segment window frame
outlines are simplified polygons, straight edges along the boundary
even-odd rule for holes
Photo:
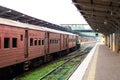
[[[34,40],[34,46],[37,46],[38,45],[38,41],[36,37]]]
[[[4,49],[6,49],[10,48],[10,38],[8,37],[4,37]],[[5,41],[5,39],[8,39],[8,42]],[[7,47],[6,45],[7,43]]]
[[[18,46],[18,39],[14,37],[12,39],[12,48],[17,48]]]
[[[38,44],[40,47],[41,43],[41,39],[38,40]]]
[[[44,45],[44,39],[42,39],[42,45]]]
[[[21,33],[20,38],[20,40],[23,41],[23,35]]]
[[[29,41],[30,46],[34,46],[33,45],[34,41],[33,43],[34,39],[32,38],[30,38],[30,43]],[[31,41],[32,41],[32,42],[31,43]]]

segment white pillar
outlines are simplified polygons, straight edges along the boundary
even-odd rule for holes
[[[119,53],[120,55],[120,33],[117,33],[117,40],[118,40],[116,44],[117,44],[117,53]]]
[[[113,45],[112,50],[115,51],[116,49],[116,35],[117,34],[113,33],[113,38],[112,36],[113,41]]]
[[[112,50],[113,45],[112,38],[112,34],[110,34],[110,49]]]
[[[118,52],[119,46],[119,41],[118,43],[119,39],[119,37],[116,32],[115,36],[115,40],[116,38],[115,43],[115,52],[120,53]]]
[[[110,47],[110,37],[111,36],[107,35],[107,46]]]

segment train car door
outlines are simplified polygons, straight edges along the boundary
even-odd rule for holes
[[[24,56],[26,58],[28,58],[28,30],[25,30],[25,49],[24,53],[25,51]]]
[[[66,49],[66,43],[67,45],[66,40],[66,38],[64,34],[63,37],[63,41],[62,39],[63,43],[63,48]]]
[[[62,42],[62,34],[60,34],[60,40],[59,38],[60,42],[59,44],[60,46],[60,52],[62,50],[61,46],[62,46],[61,42],[62,44],[61,40]]]
[[[45,35],[46,36],[45,39],[45,45],[46,49],[45,47],[46,51],[45,49],[46,52],[44,53],[49,54],[49,43],[50,45],[49,40],[49,32],[46,32]]]
[[[68,50],[69,45],[68,47],[69,43],[69,35],[67,35],[66,38],[66,46]]]

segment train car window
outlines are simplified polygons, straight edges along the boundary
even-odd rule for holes
[[[57,43],[58,39],[57,41],[56,39],[56,45]]]
[[[37,39],[34,40],[34,44],[36,47],[37,43]]]
[[[55,43],[56,45],[56,41],[55,39]]]
[[[54,40],[54,45],[56,42],[56,40]]]
[[[51,43],[52,45],[52,41],[51,39]]]
[[[42,40],[42,45],[44,45],[44,40]]]
[[[56,45],[57,44],[57,40],[55,40]]]
[[[51,41],[52,45],[54,42],[52,39]]]
[[[53,38],[52,43],[55,44],[55,40]]]
[[[30,46],[33,46],[33,38],[30,38]]]
[[[57,41],[56,39],[56,43],[57,45]]]
[[[50,44],[52,44],[52,40],[50,40]]]
[[[55,42],[55,40],[53,40],[53,45]]]
[[[53,44],[53,40],[51,40],[51,44]]]
[[[38,45],[41,45],[41,40],[38,40]]]
[[[56,44],[56,40],[54,40],[55,45]]]
[[[15,48],[17,47],[17,38],[12,38],[12,47]]]
[[[23,41],[23,35],[20,35],[20,40]]]
[[[10,48],[10,38],[4,38],[4,48]]]
[[[57,44],[57,40],[55,40],[55,44]]]

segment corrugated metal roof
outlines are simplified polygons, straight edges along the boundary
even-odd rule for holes
[[[73,2],[74,4],[83,16],[94,31],[99,32],[104,34],[108,34],[116,32],[118,30],[120,30],[120,0],[73,0]]]

